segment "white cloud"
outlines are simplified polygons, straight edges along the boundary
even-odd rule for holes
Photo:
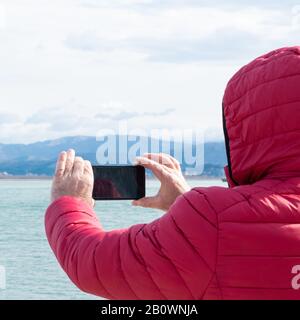
[[[180,130],[191,129],[190,124],[194,117],[194,112],[183,117],[184,111],[177,110],[173,108],[168,108],[157,111],[143,111],[133,110],[131,106],[125,105],[117,101],[110,101],[99,106],[97,113],[93,109],[87,106],[78,105],[74,100],[59,107],[43,108],[34,113],[28,117],[23,119],[19,117],[17,121],[12,121],[17,117],[12,114],[6,115],[6,122],[0,122],[2,142],[11,143],[33,142],[39,140],[55,139],[60,137],[81,135],[96,136],[100,129],[115,130],[121,125],[127,124],[128,130],[149,130],[149,134],[152,129],[167,129],[171,130],[176,129]],[[208,138],[214,139],[221,137],[218,129],[214,128],[208,132]],[[197,129],[205,131],[205,126],[198,125]],[[207,115],[206,120],[212,119]]]
[[[5,28],[0,29],[0,142],[24,142],[75,134],[95,134],[101,125],[113,125],[116,120],[130,118],[131,126],[158,127],[196,127],[221,128],[221,101],[226,83],[237,69],[256,56],[275,48],[298,43],[300,26],[297,8],[292,11],[291,1],[256,1],[239,2],[180,0],[149,1],[127,0],[108,1],[104,0],[16,0],[12,1],[4,0],[3,4],[6,14]],[[111,114],[106,108],[114,109],[114,113],[105,119],[96,116],[101,113]],[[169,108],[173,110],[163,116],[161,112]]]
[[[233,8],[199,7],[174,7],[170,6],[152,14],[142,11],[126,10],[107,8],[95,10],[98,14],[97,20],[101,21],[101,28],[86,29],[77,33],[73,32],[67,36],[65,42],[66,46],[72,49],[105,53],[109,56],[114,52],[141,52],[140,58],[155,61],[171,62],[176,63],[209,60],[229,60],[244,59],[253,55],[261,53],[285,42],[296,41],[297,37],[295,31],[299,31],[295,18],[296,12],[292,8],[278,9],[269,9],[250,6]]]
[[[19,123],[21,120],[20,116],[16,114],[10,113],[0,113],[0,125],[4,125],[11,124]]]
[[[102,108],[100,112],[95,115],[96,118],[103,119],[107,119],[115,121],[120,121],[125,120],[127,121],[131,119],[137,118],[154,117],[152,118],[165,117],[175,113],[177,111],[173,108],[169,108],[161,110],[156,112],[150,111],[143,112],[135,111],[131,111],[127,109],[113,108],[109,108],[105,107],[107,108]]]

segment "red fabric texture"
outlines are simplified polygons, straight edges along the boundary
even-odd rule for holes
[[[49,242],[60,264],[72,281],[83,291],[111,299],[300,299],[300,290],[292,289],[292,267],[300,263],[300,47],[281,48],[258,58],[240,70],[229,82],[223,99],[225,121],[229,142],[229,146],[230,188],[219,187],[197,188],[179,197],[167,213],[160,218],[148,224],[135,225],[126,229],[105,232],[92,208],[76,198],[62,197],[50,205],[45,216],[46,231]]]

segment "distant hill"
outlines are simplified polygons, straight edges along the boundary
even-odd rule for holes
[[[60,151],[71,148],[75,149],[77,154],[89,160],[94,164],[96,164],[96,151],[101,143],[94,138],[96,137],[80,136],[76,136],[74,137],[68,137],[29,144],[0,144],[0,173],[7,173],[11,175],[44,175],[51,176],[53,173],[57,156]],[[227,162],[224,144],[223,142],[207,142],[204,146],[204,170],[203,175],[214,177],[223,177],[223,167]],[[171,145],[170,151],[173,155],[175,145]],[[134,143],[134,142],[127,144],[129,149]],[[186,166],[183,164],[181,169],[185,170]]]

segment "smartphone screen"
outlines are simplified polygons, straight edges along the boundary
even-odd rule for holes
[[[145,168],[142,166],[136,165],[138,166],[93,166],[94,177],[94,181],[93,198],[96,200],[122,200],[139,199],[145,196]]]

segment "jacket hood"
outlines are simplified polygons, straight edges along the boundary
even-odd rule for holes
[[[238,71],[228,83],[223,100],[223,123],[228,161],[228,167],[225,171],[230,186],[237,185],[251,184],[265,177],[282,177],[294,175],[300,176],[300,46],[295,46],[275,50],[256,59]]]

